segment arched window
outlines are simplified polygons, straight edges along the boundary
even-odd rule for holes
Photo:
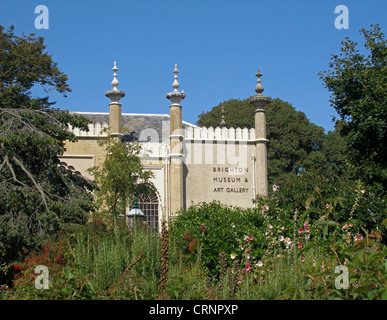
[[[149,193],[142,194],[138,196],[138,202],[139,208],[144,214],[146,218],[146,220],[149,226],[158,229],[159,225],[158,210],[159,212],[159,203],[157,195],[153,192],[149,192]]]

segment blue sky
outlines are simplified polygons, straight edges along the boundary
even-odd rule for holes
[[[297,110],[304,112],[312,122],[329,130],[333,130],[332,115],[336,114],[329,101],[329,95],[318,75],[320,71],[326,70],[332,54],[339,53],[341,41],[347,36],[361,44],[360,28],[379,23],[385,33],[386,24],[387,0],[354,0],[348,1],[334,0],[273,0],[269,1],[249,0],[149,0],[135,1],[127,0],[105,1],[16,0],[10,1],[0,0],[0,24],[7,28],[13,23],[17,35],[33,33],[46,39],[47,50],[63,72],[69,76],[69,85],[73,91],[65,98],[58,94],[52,94],[51,100],[57,101],[56,107],[70,111],[107,112],[109,101],[104,92],[111,89],[113,62],[117,60],[119,88],[126,92],[126,97],[121,100],[124,113],[169,113],[169,102],[164,95],[172,90],[174,64],[178,63],[180,88],[187,94],[183,104],[183,120],[193,123],[197,122],[199,113],[208,111],[221,102],[233,98],[245,99],[255,94],[257,68],[261,68],[264,95],[289,101]],[[349,12],[349,29],[336,29],[334,23],[337,16],[334,11],[337,5],[347,5]],[[37,5],[45,5],[49,10],[49,29],[36,29],[34,23],[37,16],[34,11]]]

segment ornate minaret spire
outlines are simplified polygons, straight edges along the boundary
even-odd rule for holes
[[[126,93],[118,89],[117,88],[119,84],[118,80],[117,79],[117,73],[118,69],[115,60],[114,65],[115,66],[111,69],[114,71],[113,75],[113,79],[111,83],[111,84],[113,87],[113,89],[109,91],[108,91],[104,94],[110,99],[112,103],[119,103],[120,99],[124,97]]]
[[[109,104],[109,129],[110,133],[114,136],[120,136],[122,122],[121,113],[121,104],[119,101],[125,96],[125,92],[117,89],[119,83],[117,79],[117,73],[118,69],[115,60],[112,70],[114,71],[113,75],[113,79],[111,83],[113,89],[109,91],[106,91],[105,95],[112,101]]]
[[[266,117],[264,108],[271,100],[271,99],[262,95],[264,89],[261,83],[262,74],[259,68],[256,75],[258,79],[255,91],[258,94],[250,98],[250,103],[256,107],[255,114],[255,137],[256,149],[255,153],[256,157],[256,178],[257,182],[256,195],[264,196],[268,196],[267,155],[267,145],[268,140],[266,138]]]
[[[221,120],[220,125],[221,127],[225,127],[226,125],[225,119],[225,115],[224,106],[222,106],[221,115]]]
[[[170,179],[169,196],[170,200],[169,215],[174,215],[179,210],[184,207],[184,199],[183,195],[184,191],[183,178],[183,142],[184,138],[182,120],[182,107],[180,103],[185,97],[184,91],[179,92],[178,89],[180,86],[177,80],[179,71],[175,63],[175,69],[173,70],[174,76],[174,81],[172,85],[174,90],[165,96],[173,103],[170,106],[170,151],[169,155],[170,159],[169,174]]]

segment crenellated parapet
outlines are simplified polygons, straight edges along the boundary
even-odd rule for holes
[[[107,130],[109,126],[106,122],[102,123],[103,124],[96,122],[98,123],[92,123],[88,125],[89,131],[80,130],[79,128],[73,128],[70,124],[68,130],[78,137],[106,137],[107,135]]]
[[[217,128],[209,127],[185,127],[185,140],[219,140],[242,141],[255,141],[255,129],[253,128],[247,129],[249,128],[237,128],[229,127],[231,128],[221,127],[215,127]]]

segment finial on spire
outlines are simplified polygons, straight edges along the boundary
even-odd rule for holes
[[[114,71],[113,75],[113,79],[111,83],[111,84],[113,87],[113,89],[109,91],[108,91],[104,94],[110,99],[112,103],[117,103],[119,102],[121,98],[125,96],[125,92],[122,91],[118,89],[117,88],[119,84],[118,80],[117,79],[117,72],[118,70],[117,65],[115,60],[114,62],[114,67],[111,69]]]
[[[180,86],[180,85],[177,80],[178,78],[177,73],[178,75],[179,71],[177,68],[177,64],[175,64],[175,69],[173,70],[174,76],[174,81],[172,85],[172,86],[174,89],[174,91],[167,94],[166,97],[168,99],[174,104],[179,104],[181,100],[185,98],[184,90],[181,91],[183,92],[179,92],[178,89]]]
[[[262,73],[261,74],[259,67],[256,75],[258,79],[257,80],[257,84],[255,88],[255,92],[258,94],[250,98],[250,103],[254,105],[257,109],[261,109],[271,101],[271,98],[266,97],[262,95],[262,93],[264,90],[264,89],[261,83],[261,79]]]
[[[119,84],[118,80],[117,79],[117,73],[118,69],[116,65],[116,61],[114,61],[114,67],[111,69],[114,71],[113,75],[113,79],[111,83],[111,84],[113,87],[112,91],[118,91],[117,87]]]
[[[175,74],[174,78],[174,82],[173,82],[172,86],[174,89],[174,91],[178,91],[178,89],[180,86],[180,85],[177,80],[178,78],[177,73],[178,75],[179,71],[177,68],[177,64],[175,64],[175,68],[173,72]]]
[[[226,126],[225,117],[225,115],[224,106],[222,105],[221,115],[222,119],[220,123],[221,128],[222,127]]]
[[[262,73],[261,73],[259,68],[258,67],[258,71],[256,75],[258,79],[257,81],[257,85],[255,89],[255,91],[256,91],[258,95],[262,95],[262,93],[264,90],[264,89],[261,83],[261,79]]]

